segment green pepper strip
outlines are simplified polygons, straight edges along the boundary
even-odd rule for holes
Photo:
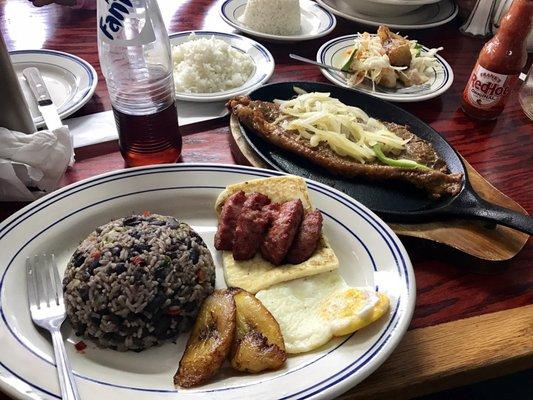
[[[422,48],[424,47],[418,43],[417,44],[416,43],[414,47],[415,49],[416,50],[417,50],[416,56],[420,56]]]
[[[356,45],[351,51],[351,52],[348,58],[344,63],[341,68],[341,70],[347,72],[351,72],[351,70],[350,68],[355,55],[358,48]]]
[[[382,152],[380,144],[377,144],[372,147],[378,160],[387,165],[395,167],[413,169],[426,170],[430,170],[432,169],[424,165],[418,163],[412,160],[404,159],[393,159],[388,157]]]

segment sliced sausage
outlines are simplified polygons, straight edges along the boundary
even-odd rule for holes
[[[278,217],[279,211],[281,204],[279,203],[273,203],[265,206],[262,209],[263,212],[268,219],[270,224]]]
[[[247,196],[247,198],[243,205],[243,211],[248,210],[246,209],[253,210],[261,210],[262,208],[270,203],[270,199],[265,195],[260,193],[254,192]]]
[[[218,250],[232,250],[234,233],[237,221],[245,201],[247,200],[244,191],[239,191],[227,198],[222,208],[219,218],[218,228],[215,237],[215,248]]]
[[[253,258],[258,250],[264,234],[269,224],[269,217],[264,213],[261,210],[270,203],[270,199],[264,194],[254,192],[248,195],[237,220],[234,236],[233,247],[233,253],[234,259],[239,261],[246,260]]]
[[[268,260],[275,265],[281,265],[288,251],[291,246],[299,227],[303,217],[303,206],[301,200],[297,199],[283,203],[279,208],[278,216],[273,221],[261,245],[261,253],[264,259]]]
[[[316,250],[320,240],[323,220],[322,214],[318,209],[307,213],[304,217],[293,243],[287,255],[287,261],[292,264],[298,264],[303,262],[310,258],[311,256]]]
[[[233,251],[233,256],[235,260],[240,261],[247,260],[253,258],[257,252],[269,223],[268,215],[260,210],[254,210],[250,209],[244,210],[244,207],[238,219],[234,234]]]

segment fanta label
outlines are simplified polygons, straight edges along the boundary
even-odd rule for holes
[[[152,23],[145,6],[138,10],[136,10],[131,0],[98,0],[98,29],[101,40],[113,45],[131,46],[152,43],[155,39]],[[139,29],[136,23],[130,21],[139,19],[144,20],[144,25]]]

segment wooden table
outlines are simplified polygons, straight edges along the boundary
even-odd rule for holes
[[[417,283],[417,303],[409,332],[391,358],[360,386],[340,397],[344,399],[407,398],[509,373],[533,366],[533,271],[533,247],[530,241],[516,258],[500,263],[487,263],[464,255],[449,248],[424,241],[402,238],[414,265]],[[409,33],[429,47],[445,46],[442,54],[454,69],[455,82],[448,92],[434,100],[401,105],[437,129],[486,178],[499,189],[520,203],[529,213],[533,213],[533,125],[521,110],[514,93],[501,117],[492,122],[477,122],[464,115],[459,106],[460,95],[484,40],[469,38],[458,33],[459,22],[455,21],[443,27]],[[54,5],[36,9],[26,0],[0,0],[0,27],[10,50],[37,48],[55,49],[72,53],[89,61],[98,71],[100,81],[93,99],[74,115],[78,116],[110,109],[110,104],[97,56],[95,11],[71,9]],[[230,152],[227,118],[187,127],[184,131],[183,162],[201,162],[235,163]],[[159,2],[164,20],[170,33],[190,29],[233,30],[218,17],[219,2],[208,0],[164,0]],[[78,149],[77,162],[62,181],[63,186],[103,172],[124,168],[116,142]],[[316,67],[296,63],[288,58],[288,53],[294,49],[294,45],[264,43],[274,56],[277,64],[272,81],[302,80],[325,81]],[[363,30],[362,26],[339,19],[337,28],[329,37],[299,44],[297,48],[299,54],[313,59],[320,45],[331,38]],[[23,205],[3,202],[0,208],[0,218],[4,219]]]

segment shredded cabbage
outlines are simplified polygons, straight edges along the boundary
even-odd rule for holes
[[[401,138],[391,131],[381,122],[369,116],[362,110],[356,107],[346,105],[337,99],[330,97],[330,93],[313,92],[301,94],[297,97],[288,101],[274,100],[280,107],[281,115],[274,123],[280,123],[284,129],[298,131],[300,137],[308,139],[314,148],[324,141],[333,151],[342,156],[348,156],[362,163],[373,160],[376,156],[373,146],[379,144],[384,153],[398,153],[402,151],[408,141]]]
[[[355,54],[349,66],[349,70],[354,73],[348,79],[348,83],[353,86],[357,85],[366,78],[370,79],[374,88],[375,84],[379,84],[381,77],[387,72],[392,73],[392,69],[398,76],[402,75],[403,77],[416,75],[416,78],[412,84],[417,84],[424,83],[430,78],[427,74],[430,69],[438,65],[435,54],[444,48],[442,47],[430,49],[426,52],[422,53],[422,46],[415,40],[408,40],[412,57],[410,67],[398,67],[392,66],[381,41],[378,35],[368,33],[364,32],[355,39],[353,50]]]

